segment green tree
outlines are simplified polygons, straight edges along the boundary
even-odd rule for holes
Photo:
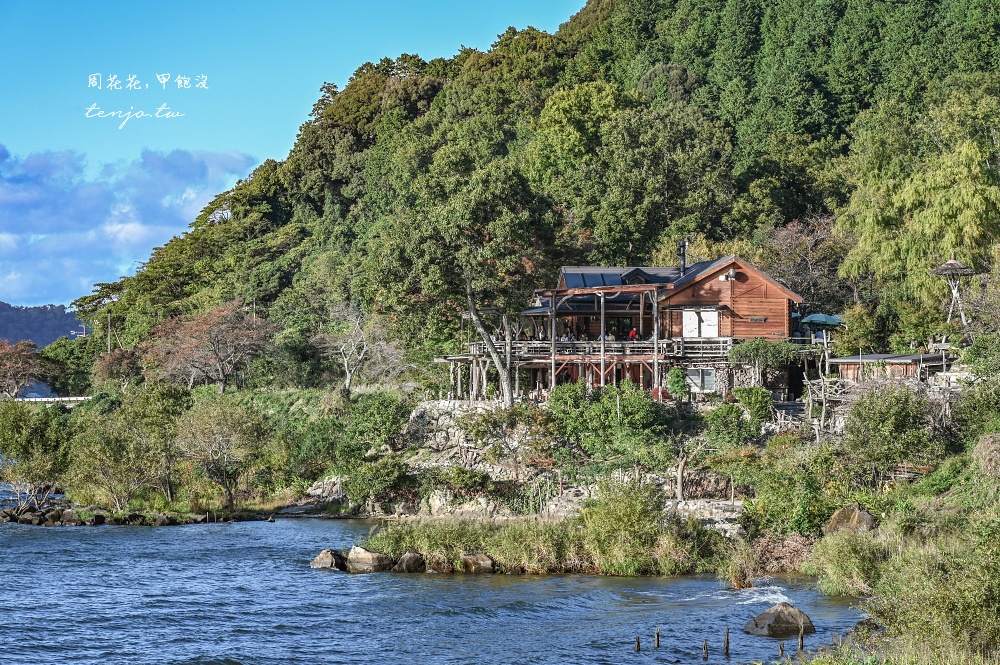
[[[19,512],[40,507],[47,501],[55,484],[61,481],[67,465],[67,448],[65,444],[71,433],[65,409],[58,406],[41,409],[33,409],[26,404],[0,398],[0,481],[10,484]]]
[[[764,384],[764,374],[766,370],[775,368],[786,362],[790,362],[798,358],[799,349],[796,345],[786,342],[772,342],[763,338],[757,338],[734,345],[730,350],[728,356],[729,363],[735,365],[749,365],[754,371],[755,385],[760,386]]]
[[[918,464],[933,461],[943,454],[943,447],[939,439],[934,436],[930,428],[928,400],[905,386],[891,384],[868,390],[851,408],[845,424],[844,448],[847,456],[844,463],[860,482],[872,486],[893,466],[904,463]]]
[[[76,433],[72,440],[71,465],[69,476],[71,487],[78,489],[91,488],[108,498],[118,512],[127,510],[130,502],[143,490],[156,486],[158,463],[156,452],[139,433],[137,429],[120,408],[106,414],[97,408],[81,408],[75,416]]]
[[[234,510],[239,487],[261,453],[264,425],[258,414],[230,398],[219,396],[198,401],[180,418],[177,434],[177,443],[184,456],[196,463],[199,469],[223,491],[227,510]]]

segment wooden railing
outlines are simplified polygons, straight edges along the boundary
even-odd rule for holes
[[[733,338],[679,338],[660,340],[658,344],[660,355],[675,357],[726,357],[734,342]],[[604,341],[605,356],[654,356],[656,344],[651,340],[621,341]],[[512,342],[512,354],[516,359],[541,359],[551,357],[553,344],[549,341],[531,340]],[[601,341],[578,341],[570,342],[556,341],[555,346],[556,356],[601,356]],[[482,342],[474,342],[468,346],[470,355],[482,357],[487,355],[486,345]],[[496,341],[498,351],[504,354],[504,341]]]

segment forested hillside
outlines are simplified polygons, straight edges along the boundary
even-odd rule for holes
[[[60,337],[69,335],[72,329],[81,330],[74,312],[68,310],[62,305],[49,305],[34,307],[25,307],[15,306],[0,301],[0,338],[15,342],[22,340],[30,340],[40,347],[51,343]]]
[[[326,382],[339,371],[317,341],[329,330],[332,310],[349,306],[404,345],[411,374],[428,381],[428,358],[456,347],[459,311],[471,302],[516,312],[532,289],[551,283],[559,264],[673,264],[677,239],[691,235],[693,259],[737,250],[804,295],[811,311],[847,312],[851,347],[888,348],[942,329],[945,286],[926,272],[952,256],[986,274],[992,269],[1000,221],[1000,75],[1000,11],[991,0],[593,0],[552,35],[532,29],[505,31],[487,53],[466,48],[451,58],[427,61],[407,54],[360,66],[343,90],[326,83],[287,160],[266,162],[232,190],[218,195],[183,235],[158,248],[137,275],[98,287],[75,303],[84,319],[111,325],[119,347],[131,349],[171,316],[204,314],[231,302],[272,326],[278,350],[241,378],[306,387]]]

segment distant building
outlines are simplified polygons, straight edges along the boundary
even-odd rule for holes
[[[947,370],[950,364],[946,356],[938,354],[864,354],[833,358],[829,360],[831,367],[836,369],[840,377],[845,381],[858,382],[867,378],[884,377],[902,380],[910,379],[924,381],[933,375]]]
[[[734,384],[726,358],[733,345],[753,337],[781,341],[793,337],[793,306],[803,299],[739,256],[728,256],[721,259],[674,267],[611,267],[563,266],[556,288],[537,290],[532,307],[520,313],[526,324],[511,345],[511,367],[528,371],[531,389],[548,389],[562,382],[584,379],[593,385],[613,384],[627,378],[653,391],[664,386],[666,373],[673,366],[682,366],[695,392],[724,392]],[[471,342],[466,353],[442,359],[452,363],[452,394],[467,392],[455,382],[455,366],[470,365],[477,370],[465,386],[475,398],[489,365],[484,342]]]

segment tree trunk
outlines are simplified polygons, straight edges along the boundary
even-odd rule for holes
[[[675,498],[679,501],[684,501],[684,473],[687,460],[687,455],[678,455],[676,470],[676,479]]]
[[[471,281],[466,278],[466,292],[470,315],[473,324],[484,343],[498,374],[502,399],[504,408],[510,408],[513,404],[513,391],[511,381],[509,365],[505,362],[482,320],[477,307]]]

